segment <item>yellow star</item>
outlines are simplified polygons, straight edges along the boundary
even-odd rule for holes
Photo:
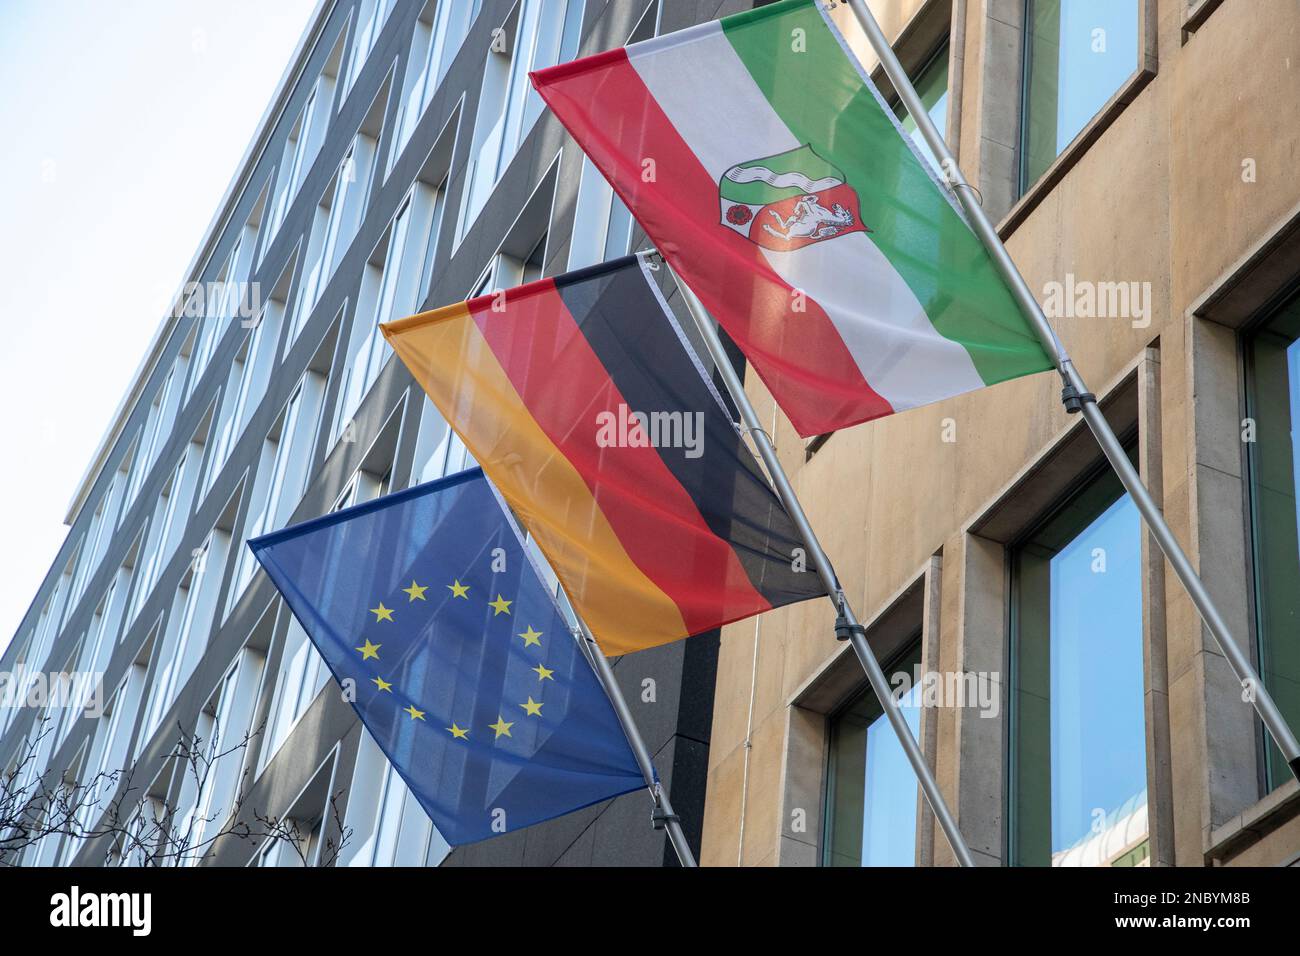
[[[445,728],[454,738],[461,739],[467,739],[468,732],[467,729],[460,728],[454,721],[452,727]]]
[[[378,607],[374,609],[369,610],[376,615],[376,622],[387,620],[393,623],[392,610],[387,608],[381,601]]]
[[[527,715],[542,717],[541,709],[542,702],[536,702],[529,696],[527,703],[518,705],[525,710]]]
[[[424,592],[427,590],[427,586],[420,586],[413,580],[411,586],[401,590],[409,595],[408,603],[417,599],[421,600],[425,600]]]
[[[410,716],[412,720],[417,719],[424,720],[424,712],[417,709],[412,705],[409,705],[404,709]]]
[[[458,579],[452,584],[447,586],[453,593],[453,597],[468,599],[467,595],[469,587],[460,583]]]
[[[372,679],[372,682],[376,683],[380,691],[386,691],[391,692],[392,688],[392,684],[378,677]]]
[[[510,606],[513,602],[505,600],[499,593],[495,601],[488,602],[490,607],[494,608],[494,617],[502,613],[510,614]]]
[[[378,659],[378,650],[382,645],[373,644],[366,638],[364,645],[355,649],[362,653],[363,660],[374,659]]]
[[[539,664],[533,670],[537,672],[540,680],[553,679],[554,670],[545,668],[543,665]]]
[[[514,722],[505,722],[503,718],[499,714],[497,723],[488,725],[495,731],[496,738],[503,736],[512,736],[510,730]]]
[[[529,625],[526,631],[519,634],[520,637],[523,638],[525,647],[535,645],[540,646],[540,639],[542,632],[536,631]]]

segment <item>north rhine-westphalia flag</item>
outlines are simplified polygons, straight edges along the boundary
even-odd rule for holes
[[[543,551],[574,605],[608,654],[622,654],[683,638],[783,605],[826,594],[816,569],[807,561],[797,530],[737,430],[723,402],[663,299],[648,262],[631,256],[552,279],[542,280],[383,325],[389,343],[453,427]]]
[[[846,3],[829,12],[821,0],[788,0],[531,74],[539,93],[629,207],[655,244],[738,344],[802,436],[843,428],[1052,366],[962,213],[876,91],[852,50],[867,42]]]
[[[449,844],[457,846],[526,827],[646,785],[616,715],[569,628],[553,594],[531,562],[520,533],[478,468],[262,536],[248,543],[331,670],[369,732]]]

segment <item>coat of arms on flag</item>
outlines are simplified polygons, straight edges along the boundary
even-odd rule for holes
[[[786,152],[737,164],[724,173],[719,184],[722,224],[766,248],[781,251],[791,250],[853,232],[870,231],[861,221],[857,193],[845,180],[843,173],[815,153],[810,146],[804,145]]]

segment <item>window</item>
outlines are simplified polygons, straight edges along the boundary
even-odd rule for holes
[[[1021,192],[1030,188],[1134,72],[1138,60],[1139,0],[1094,0],[1086,5],[1057,0],[1028,0],[1025,36]]]
[[[127,607],[134,607],[135,599],[132,590],[136,570],[143,552],[148,529],[142,527],[128,549],[115,575],[116,589],[116,598],[122,605],[119,615],[120,619],[111,625],[120,642],[126,635],[129,629],[120,627],[126,617]]]
[[[423,400],[411,478],[411,485],[420,484],[473,467],[474,462],[460,438],[450,427],[437,408],[426,396]]]
[[[389,167],[395,161],[408,141],[465,38],[481,6],[481,0],[429,0],[417,19],[409,56],[403,93],[399,107],[396,142],[389,156]]]
[[[256,234],[256,226],[246,226],[243,232],[252,234],[247,240],[243,234],[236,238],[234,247],[215,281],[195,291],[192,301],[186,307],[187,312],[196,312],[197,334],[191,357],[191,370],[188,392],[192,393],[207,367],[225,331],[233,320],[246,309],[243,280],[251,263],[251,253]]]
[[[122,681],[109,697],[100,720],[96,722],[94,735],[82,779],[83,801],[76,811],[76,820],[82,830],[94,828],[100,815],[108,808],[126,767],[131,733],[140,704],[145,677],[145,664],[138,661],[132,664]],[[74,839],[66,849],[65,865],[77,854],[83,842]]]
[[[246,543],[251,539],[283,527],[300,500],[306,485],[325,387],[324,376],[309,370],[293,392],[284,410],[264,441],[248,514],[244,521],[246,529],[236,560],[236,569],[227,604],[227,614],[237,601],[256,571],[257,563]]]
[[[177,804],[180,809],[177,831],[188,835],[189,850],[184,861],[190,865],[196,864],[209,847],[205,843],[208,831],[219,832],[234,806],[246,751],[241,745],[250,731],[254,707],[264,665],[264,654],[247,646],[240,650],[201,710],[194,731],[195,738],[193,745],[209,762],[206,767],[200,764],[199,780],[192,771],[186,770]]]
[[[84,676],[83,694],[77,706],[78,710],[84,709],[95,686],[102,678],[114,651],[117,631],[125,601],[125,592],[119,585],[119,581],[114,579],[97,606],[87,635],[82,656],[76,667],[82,675],[93,675],[93,681]]]
[[[121,486],[114,478],[101,496],[98,504],[91,518],[79,556],[77,571],[73,578],[71,602],[75,603],[81,595],[103,556],[111,536],[107,531],[115,525],[115,517],[112,513],[117,504],[116,493]]]
[[[24,699],[28,682],[26,676],[28,668],[31,663],[30,658],[34,645],[34,632],[30,632],[25,636],[15,636],[11,644],[18,648],[10,668],[12,684],[13,699],[18,702]],[[21,711],[19,706],[0,707],[0,738],[2,738]],[[0,779],[7,779],[7,775]]]
[[[362,730],[344,826],[352,828],[353,836],[337,862],[346,866],[412,866],[437,865],[447,854],[450,849],[368,732]]]
[[[175,365],[168,373],[155,394],[134,453],[124,508],[129,508],[166,441],[179,401],[179,395],[173,395],[173,390],[179,391],[180,382],[175,380],[177,370]]]
[[[130,616],[133,620],[147,599],[163,568],[174,552],[188,517],[193,488],[191,480],[195,461],[188,447],[182,454],[169,480],[160,493],[152,521],[139,583],[133,602]]]
[[[357,299],[331,432],[331,440],[337,440],[361,404],[370,387],[378,377],[391,351],[381,333],[379,325],[414,311],[419,291],[417,284],[423,269],[429,224],[434,215],[436,192],[417,180],[410,194],[400,207],[385,237],[375,249],[366,265]]]
[[[307,321],[357,230],[364,200],[357,185],[359,154],[365,153],[373,160],[374,142],[359,134],[347,151],[334,178],[327,187],[317,210],[307,260],[311,265],[304,274],[289,342],[294,341]]]
[[[1140,524],[1137,510],[1110,470],[1088,483],[1012,550],[1011,639],[1011,729],[1012,861],[1021,865],[1134,865],[1147,857],[1146,778],[1146,740],[1144,714]]]
[[[542,102],[528,81],[528,73],[572,58],[577,49],[582,24],[583,0],[520,0],[500,33],[508,42],[493,44],[487,52],[471,149],[471,158],[457,232],[458,243],[478,215],[522,141],[541,112]]]
[[[210,490],[252,415],[259,405],[269,383],[284,312],[284,301],[273,294],[234,358],[223,398],[214,442],[203,484],[202,496]],[[276,288],[286,285],[286,278],[282,277]],[[286,269],[286,276],[291,273],[293,266],[292,262]]]
[[[432,191],[433,213],[425,246],[425,258],[418,286],[418,295],[423,296],[428,294],[432,286],[434,269],[437,261],[437,254],[445,211],[448,177],[444,176],[442,180]],[[418,301],[412,306],[417,308],[422,304]]]
[[[518,256],[502,251],[494,256],[474,286],[469,297],[473,298],[537,280],[543,277],[548,235],[544,233],[533,245],[524,248],[530,250]]]
[[[140,804],[128,819],[116,844],[109,854],[106,866],[143,867],[149,865],[167,865],[170,861],[170,847],[165,839],[168,835],[168,811],[165,792],[161,789],[166,785],[159,779],[155,779]]]
[[[908,759],[874,692],[868,689],[831,718],[824,864],[830,866],[911,866],[915,865],[918,786]],[[891,666],[893,674],[906,674],[910,690],[900,700],[906,720],[914,735],[919,737],[920,714],[919,687],[914,679],[921,662],[920,634]]]
[[[259,259],[265,254],[284,219],[319,145],[316,119],[319,91],[314,87],[297,119],[291,128],[285,145],[279,172],[276,195],[272,205],[266,240],[259,255]],[[322,115],[328,115],[328,105],[320,111]]]
[[[1251,522],[1255,573],[1254,606],[1261,676],[1283,714],[1292,726],[1300,725],[1300,625],[1300,367],[1300,297],[1295,297],[1245,336],[1247,414],[1255,423],[1255,440],[1247,443]],[[1292,778],[1285,760],[1270,737],[1266,737],[1267,784],[1271,791]]]
[[[630,211],[588,157],[584,153],[567,267],[570,271],[622,256],[631,251],[631,241],[635,222]],[[661,10],[659,0],[650,0],[624,45],[628,45],[652,38],[657,35]]]
[[[376,42],[393,5],[393,0],[363,0],[358,18],[358,26],[343,90],[343,99],[348,95]]]
[[[37,621],[32,652],[28,659],[29,666],[39,670],[44,667],[46,656],[53,644],[66,602],[70,578],[70,568],[66,568],[58,580]]]
[[[567,269],[570,271],[622,256],[629,252],[634,221],[629,210],[589,159],[584,154]]]
[[[195,669],[206,647],[215,612],[217,599],[230,546],[230,534],[218,526],[194,553],[191,562],[178,587],[160,651],[158,672],[155,677],[149,711],[141,741],[146,742],[158,727],[167,710]]]
[[[115,525],[119,526],[129,511],[133,502],[136,489],[132,489],[134,474],[134,464],[138,451],[143,428],[141,428],[132,440],[130,446],[119,462],[114,482],[123,489],[121,506],[118,510]]]
[[[928,115],[942,137],[946,137],[946,128],[949,93],[949,44],[945,41],[930,58],[913,79],[913,85]],[[941,170],[938,161],[928,146],[914,121],[900,101],[895,107],[895,112],[905,133],[911,137],[917,148],[929,161],[937,173]]]
[[[86,644],[86,635],[82,635],[77,644],[65,658],[61,667],[57,668],[56,673],[64,676],[57,679],[66,682],[60,686],[51,684],[50,711],[57,711],[57,715],[53,715],[52,732],[47,741],[50,756],[56,754],[67,739],[78,719],[82,716],[81,709],[77,702],[81,699],[75,675]],[[57,693],[54,686],[59,686]]]
[[[289,622],[279,663],[279,667],[270,714],[267,724],[269,734],[260,753],[259,772],[269,763],[330,677],[326,664],[295,617],[284,606]],[[351,480],[330,512],[334,512],[386,494],[389,486],[389,476],[378,477],[371,472],[362,469]]]

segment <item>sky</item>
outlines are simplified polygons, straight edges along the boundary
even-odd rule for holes
[[[4,465],[0,472],[4,538],[0,545],[0,652],[9,643],[68,531],[63,523],[71,498],[174,295],[316,4],[309,0],[0,0],[0,128],[7,132],[0,162],[0,404],[4,411]]]

